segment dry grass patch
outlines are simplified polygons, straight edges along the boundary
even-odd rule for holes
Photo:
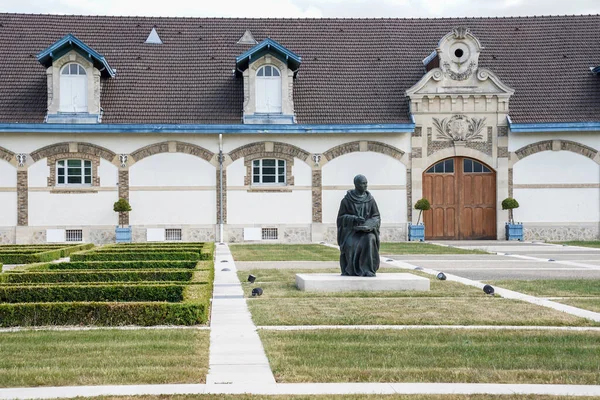
[[[113,330],[73,331],[28,331],[5,333],[0,333],[0,387],[11,387],[85,385],[155,384],[174,383],[204,383],[208,369],[209,331],[172,329],[174,330],[137,330],[133,331]]]
[[[600,296],[600,280],[596,279],[556,279],[554,280],[501,280],[490,282],[492,285],[520,292],[535,296],[544,297],[557,297]]]
[[[600,313],[600,297],[596,297],[594,298],[587,298],[569,299],[555,300],[557,302],[587,310],[596,312]]]
[[[80,397],[77,399],[118,400],[226,400],[255,400],[259,399],[278,400],[352,400],[372,399],[393,400],[572,400],[572,397],[558,396],[514,395],[458,395],[454,394],[448,395],[382,395],[378,394],[368,395],[364,394],[350,395],[271,395],[267,396],[261,395],[251,395],[247,394],[239,395],[220,395],[171,395],[153,396],[149,395],[145,396],[107,396],[88,398],[90,397]],[[586,400],[600,400],[600,397],[585,397]]]
[[[485,331],[415,330],[405,331],[360,331],[329,330],[321,331],[285,332],[259,331],[277,382],[456,382],[481,383],[592,384],[600,382],[600,333],[594,332]]]
[[[319,244],[232,244],[229,247],[235,261],[335,261],[339,260],[339,250]]]
[[[553,243],[564,245],[577,246],[595,248],[600,248],[600,241],[596,240],[598,241],[575,241],[559,242],[555,242]]]
[[[394,243],[381,243],[380,250],[380,254],[398,255],[411,254],[490,254],[480,250],[471,250],[452,247],[440,246],[435,244],[419,242],[398,242]]]

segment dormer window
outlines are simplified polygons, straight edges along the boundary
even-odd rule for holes
[[[87,75],[84,67],[76,63],[71,63],[64,66],[61,71],[60,78],[60,112],[87,112]]]
[[[282,113],[282,101],[281,72],[274,66],[266,65],[259,68],[256,74],[256,112],[261,113]]]

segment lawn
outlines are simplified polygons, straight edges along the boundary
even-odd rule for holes
[[[354,400],[371,399],[394,400],[572,400],[572,397],[556,396],[512,395],[459,395],[455,394],[447,395],[387,395],[375,394],[369,395],[365,394],[349,395],[270,395],[267,397],[263,395],[251,395],[247,394],[239,395],[222,395],[224,394],[208,395],[166,395],[158,396],[154,395],[138,396],[112,396],[92,397],[78,397],[79,400],[89,399],[104,400],[218,400],[262,400],[266,398],[270,400]],[[585,400],[600,400],[600,397],[585,397]]]
[[[453,247],[440,246],[435,244],[416,242],[397,242],[393,243],[381,243],[380,250],[380,254],[396,255],[413,254],[490,254],[480,250],[470,250]]]
[[[554,280],[501,280],[489,282],[492,285],[524,293],[535,296],[544,297],[568,297],[591,296],[600,296],[600,280],[588,279],[558,279]]]
[[[431,290],[427,292],[362,292],[340,293],[310,293],[297,290],[294,285],[294,273],[309,273],[315,271],[297,270],[255,270],[238,272],[241,281],[245,282],[249,272],[257,277],[255,284],[244,283],[245,294],[248,298],[253,287],[260,286],[264,291],[262,296],[247,299],[254,323],[259,326],[272,325],[467,325],[520,325],[587,326],[596,324],[591,321],[554,310],[519,301],[487,296],[479,289],[453,282],[431,279]],[[398,272],[397,269],[386,268],[379,271],[383,272]],[[415,271],[410,272],[417,275],[431,277]],[[335,270],[322,270],[318,272],[338,272]]]
[[[578,246],[596,248],[600,248],[600,241],[567,241],[565,242],[553,242],[556,244],[567,245],[574,246]]]
[[[56,386],[79,385],[193,383],[204,383],[208,369],[209,331],[184,329],[164,330],[104,330],[82,331],[28,331],[0,333],[0,387]]]
[[[284,332],[260,331],[260,335],[277,382],[466,382],[580,384],[597,384],[600,380],[600,332],[474,331],[424,330],[398,331],[353,331],[330,330],[322,331]]]
[[[600,313],[600,296],[595,298],[576,298],[557,300],[556,301],[560,303],[569,305],[587,310],[596,312]]]

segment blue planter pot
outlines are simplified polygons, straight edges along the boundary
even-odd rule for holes
[[[116,242],[119,243],[130,243],[132,239],[132,232],[131,227],[126,227],[122,228],[120,227],[116,227]]]
[[[425,226],[422,224],[415,225],[409,224],[408,239],[410,241],[424,241],[425,237],[424,238],[425,232]]]
[[[514,240],[523,241],[523,224],[514,224],[506,223],[505,228],[506,241],[507,240]]]

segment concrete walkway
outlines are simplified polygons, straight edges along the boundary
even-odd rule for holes
[[[231,385],[240,384],[276,384],[271,369],[247,306],[242,286],[237,276],[237,270],[228,246],[224,244],[217,244],[215,256],[215,276],[211,315],[209,371],[207,378],[207,384]],[[250,286],[245,290],[252,290]]]
[[[94,386],[19,388],[0,389],[0,400],[9,399],[44,399],[105,396],[164,395],[209,394],[305,395],[342,394],[458,394],[466,395],[475,394],[508,395],[550,395],[573,396],[600,396],[600,385],[509,384],[445,383],[292,383],[288,384],[241,384],[221,385],[199,384],[151,385]]]

